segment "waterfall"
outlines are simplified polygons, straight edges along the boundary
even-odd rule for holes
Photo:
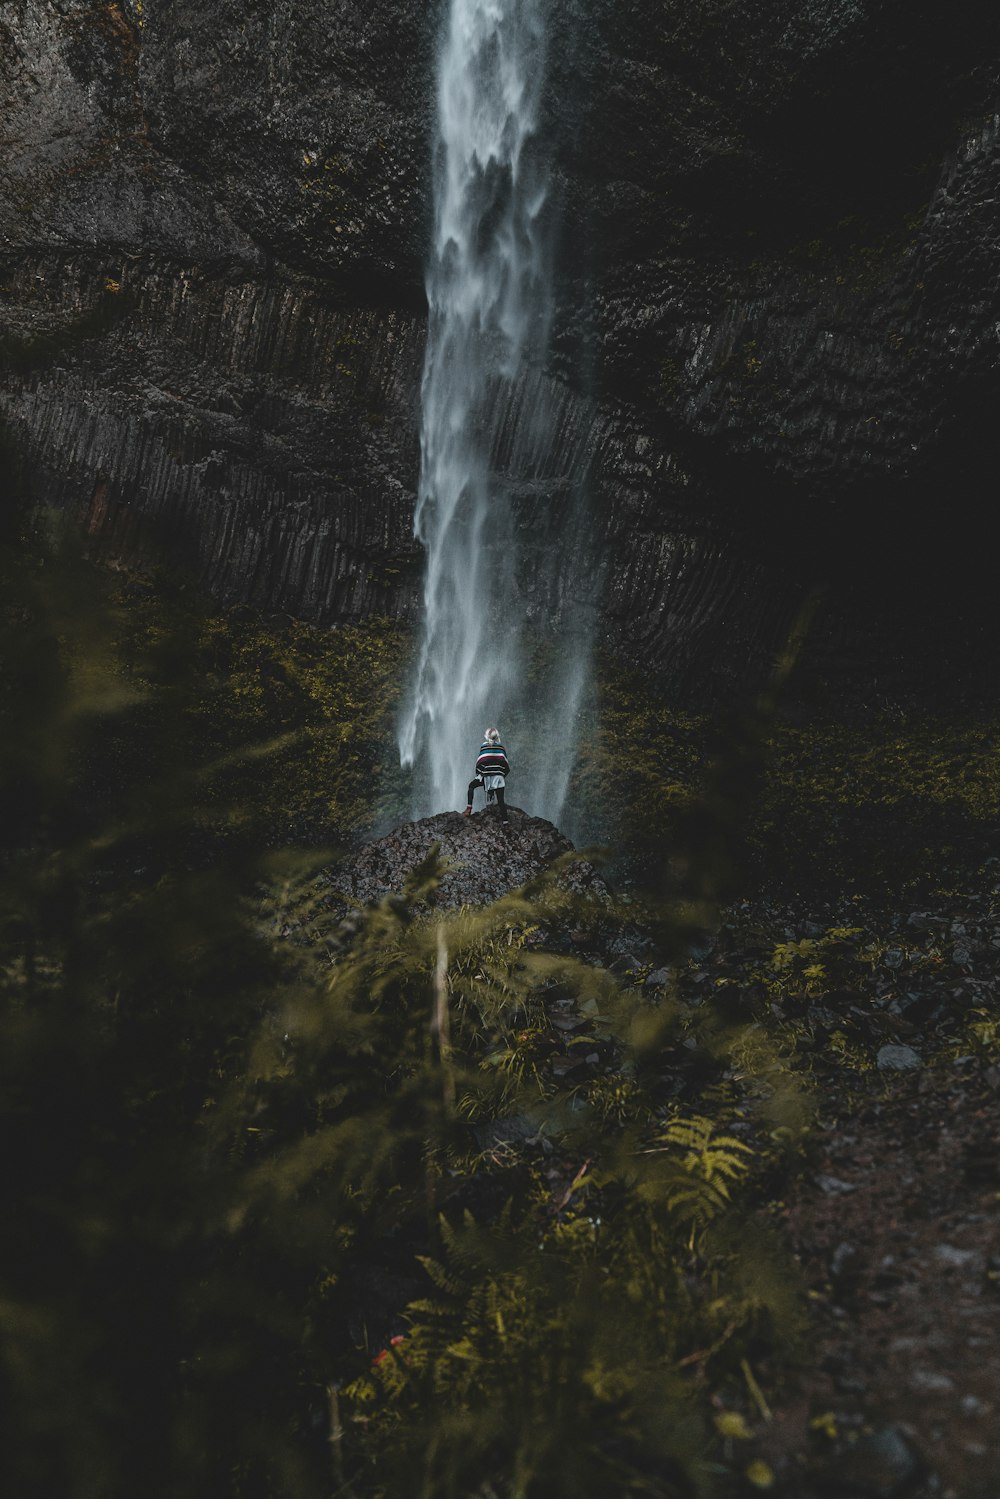
[[[525,680],[535,647],[525,639],[524,605],[518,594],[518,542],[513,490],[531,468],[531,454],[544,449],[545,400],[537,391],[529,420],[519,419],[523,434],[498,465],[504,421],[524,398],[525,380],[533,373],[533,389],[547,350],[552,298],[546,211],[548,167],[537,130],[546,51],[545,0],[451,0],[438,66],[433,235],[427,274],[429,321],[422,389],[421,461],[414,531],[426,550],[422,639],[399,734],[400,764],[414,768],[414,816],[462,806],[479,739],[486,725],[499,726],[515,768],[510,798],[554,819],[561,809],[570,762],[541,774],[539,747],[552,736],[552,710],[570,711],[582,681],[579,659],[560,665],[548,692],[529,692]],[[540,767],[530,786],[516,774],[533,760]]]

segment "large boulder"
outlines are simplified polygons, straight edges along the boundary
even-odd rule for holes
[[[530,882],[563,856],[574,854],[573,844],[551,823],[512,806],[508,822],[503,822],[492,805],[468,818],[457,812],[444,813],[406,824],[367,845],[323,876],[328,892],[360,908],[376,903],[387,895],[402,893],[409,875],[425,860],[436,845],[446,868],[434,898],[436,904],[446,907],[487,905]],[[559,874],[560,883],[569,890],[598,900],[609,897],[606,885],[589,860],[579,856],[568,861]]]

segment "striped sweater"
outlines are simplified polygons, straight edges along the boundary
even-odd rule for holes
[[[476,776],[497,775],[507,776],[510,772],[510,767],[503,745],[484,742],[481,746],[476,763]]]

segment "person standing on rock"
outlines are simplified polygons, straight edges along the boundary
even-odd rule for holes
[[[476,762],[475,775],[468,788],[467,803],[463,815],[467,817],[472,815],[474,793],[477,786],[486,789],[487,802],[495,800],[499,806],[501,821],[508,822],[508,814],[505,802],[505,780],[510,771],[509,763],[497,728],[487,728]]]

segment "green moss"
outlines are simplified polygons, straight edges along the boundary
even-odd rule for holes
[[[598,658],[596,711],[592,731],[581,739],[571,790],[572,801],[583,809],[586,823],[593,828],[594,837],[619,849],[625,847],[641,861],[668,847],[678,814],[690,807],[700,783],[708,732],[707,719],[666,707],[641,675],[622,669],[621,663],[609,655]]]
[[[936,881],[952,863],[978,863],[1000,816],[1000,725],[995,721],[961,722],[886,714],[869,718],[861,725],[816,720],[803,726],[779,725],[772,738],[770,771],[754,834],[761,860],[773,869],[781,865],[800,872],[803,878],[856,886],[876,881],[898,889]]]
[[[407,656],[407,634],[393,622],[373,620],[359,626],[323,628],[294,621],[268,619],[244,609],[212,609],[173,589],[128,581],[117,586],[115,605],[128,671],[145,690],[157,692],[157,659],[167,649],[187,653],[187,671],[195,686],[193,704],[187,711],[190,739],[199,764],[216,767],[208,778],[212,800],[239,809],[231,815],[274,839],[338,840],[356,835],[372,825],[397,798],[399,772],[394,753],[393,719]]]
[[[407,633],[389,620],[333,629],[262,617],[247,609],[212,609],[174,588],[129,580],[115,584],[116,624],[131,685],[156,694],[163,653],[185,653],[194,692],[185,713],[193,758],[212,769],[207,779],[208,796],[235,821],[276,840],[341,841],[406,814],[406,790],[395,751],[394,719],[410,652]],[[895,889],[936,880],[958,860],[978,862],[1000,817],[1000,722],[953,721],[885,713],[847,724],[818,716],[799,724],[776,718],[764,731],[762,778],[740,836],[747,844],[747,869],[758,879],[788,888],[888,886]],[[710,768],[731,751],[730,741],[708,717],[668,706],[650,680],[606,654],[598,659],[595,697],[580,735],[570,797],[578,841],[604,842],[634,870],[665,869],[697,813]],[[529,662],[529,687],[551,664],[544,655]]]
[[[745,832],[748,870],[756,879],[794,891],[809,888],[901,887],[938,882],[955,861],[971,867],[979,864],[1000,818],[1000,721],[966,715],[960,721],[887,711],[850,724],[818,715],[800,724],[778,717],[764,727],[762,774]],[[592,731],[583,738],[571,793],[594,837],[627,854],[629,865],[640,870],[670,862],[682,822],[696,809],[711,764],[733,752],[732,736],[704,715],[686,713],[666,704],[649,680],[608,656],[598,662],[597,710]]]

